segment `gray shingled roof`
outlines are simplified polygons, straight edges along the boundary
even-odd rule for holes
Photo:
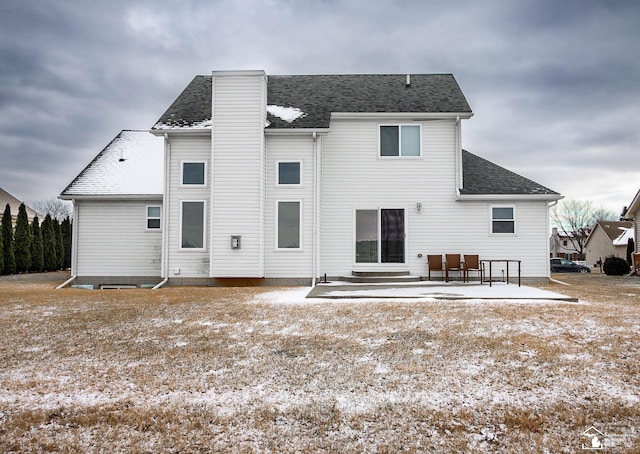
[[[560,194],[537,183],[527,178],[506,169],[465,150],[462,150],[463,174],[463,186],[460,190],[460,195],[543,195],[560,196]]]
[[[384,75],[282,75],[268,76],[267,97],[267,104],[301,109],[304,115],[290,123],[272,115],[268,115],[269,129],[282,128],[328,128],[331,112],[372,112],[461,113],[472,113],[471,109],[455,78],[450,74],[423,74],[411,75],[411,85],[406,87],[406,74]],[[154,129],[185,127],[200,127],[211,120],[211,76],[196,76],[155,124]]]

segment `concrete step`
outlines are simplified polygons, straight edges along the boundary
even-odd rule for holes
[[[417,282],[421,281],[421,277],[416,275],[412,275],[407,271],[353,271],[351,276],[344,276],[339,279],[342,281],[356,283],[396,283]]]

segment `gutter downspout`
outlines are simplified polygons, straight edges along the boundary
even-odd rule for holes
[[[56,287],[56,290],[64,288],[70,285],[77,277],[78,276],[72,275],[68,280]]]
[[[316,280],[318,268],[317,264],[318,244],[318,221],[319,217],[318,196],[319,191],[318,188],[319,183],[318,180],[318,161],[319,163],[318,154],[318,137],[316,131],[313,131],[312,135],[313,141],[314,165],[314,171],[313,198],[314,202],[313,217],[312,224],[313,222],[312,249],[312,287],[316,287]]]
[[[73,218],[74,222],[72,222],[72,240],[71,263],[71,277],[66,281],[57,287],[55,289],[61,289],[66,287],[72,283],[77,277],[77,260],[78,250],[77,246],[78,238],[78,223],[79,219],[78,212],[78,207],[75,199],[72,199],[73,209]]]
[[[459,188],[462,188],[463,180],[462,156],[461,143],[461,120],[459,114],[455,120],[455,134],[454,138],[455,142],[455,163],[456,167],[455,171],[456,177],[456,190],[459,191]]]
[[[152,290],[155,290],[160,288],[166,284],[168,282],[169,278],[167,277],[165,277],[164,280],[159,283],[153,287],[152,286]]]
[[[168,134],[164,133],[165,146],[164,161],[165,159],[164,174],[163,209],[162,215],[163,219],[162,239],[161,258],[161,277],[165,279],[161,284],[164,285],[169,278],[168,267],[168,254],[169,232],[169,219],[170,171],[170,156],[171,148]],[[162,285],[158,284],[154,288],[158,288]]]

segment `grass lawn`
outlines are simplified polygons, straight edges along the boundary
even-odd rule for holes
[[[549,284],[545,288],[581,299],[578,303],[550,301],[321,300],[305,301],[301,289],[265,288],[170,288],[158,290],[108,290],[52,289],[65,278],[59,275],[0,277],[0,451],[251,452],[577,452],[591,441],[582,434],[592,426],[605,434],[605,452],[638,452],[640,448],[640,278],[611,278],[594,273],[587,275],[553,275],[573,285]]]

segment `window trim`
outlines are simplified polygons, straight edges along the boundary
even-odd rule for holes
[[[195,200],[188,199],[190,200],[181,200],[180,203],[179,231],[178,245],[180,251],[203,251],[207,250],[207,206],[206,201],[201,199]],[[202,248],[195,248],[183,247],[183,211],[184,203],[193,203],[196,202],[202,203],[203,207],[203,226]]]
[[[275,232],[275,250],[280,251],[299,252],[303,251],[303,225],[304,209],[303,200],[299,199],[282,199],[280,200],[276,200],[275,213],[274,234]],[[280,211],[279,213],[280,203],[288,203],[298,203],[299,209],[299,228],[298,241],[299,247],[293,248],[279,247],[279,227]]]
[[[155,232],[162,231],[162,205],[149,204],[145,206],[145,231],[151,232]],[[160,215],[157,217],[149,215],[149,208],[158,208],[160,211]],[[161,224],[157,227],[149,227],[149,219],[158,219]]]
[[[517,236],[517,224],[516,220],[517,218],[516,209],[516,205],[504,205],[490,205],[489,210],[490,235],[503,236]],[[513,223],[513,232],[494,232],[494,221],[501,221],[506,222],[508,221]],[[494,219],[494,214],[493,212],[494,208],[508,208],[512,210],[512,219]]]
[[[303,160],[277,160],[276,163],[275,182],[277,187],[290,188],[298,188],[303,187]],[[299,163],[299,183],[295,184],[284,183],[280,183],[280,163]]]
[[[205,188],[208,186],[207,175],[207,160],[180,160],[180,187],[185,188]],[[195,184],[189,183],[184,183],[184,164],[203,164],[204,166],[203,173],[204,171],[203,181],[205,181],[201,184],[199,183]]]
[[[393,124],[382,123],[378,125],[378,158],[383,159],[419,159],[423,157],[422,134],[422,123],[399,123]],[[418,137],[419,155],[402,155],[402,132],[401,134],[402,127],[408,127],[406,126],[418,127],[419,135]],[[390,156],[382,155],[382,144],[381,135],[382,127],[398,127],[398,155]]]

